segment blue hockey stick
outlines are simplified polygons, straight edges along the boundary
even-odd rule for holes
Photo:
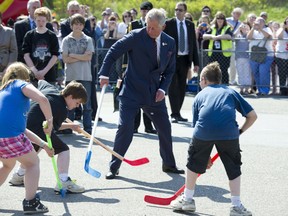
[[[101,173],[91,167],[90,166],[90,161],[92,153],[93,138],[95,137],[96,128],[98,123],[99,116],[102,104],[104,95],[105,93],[106,86],[105,84],[102,88],[100,98],[98,107],[96,115],[94,121],[94,123],[90,140],[86,155],[84,168],[87,173],[97,178],[99,178],[101,175]]]

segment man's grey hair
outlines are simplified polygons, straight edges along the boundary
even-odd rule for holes
[[[79,6],[80,8],[80,5],[78,1],[74,0],[70,1],[69,1],[67,5],[67,9],[68,11],[70,7],[73,6]]]
[[[27,9],[28,11],[32,3],[36,2],[40,2],[39,3],[41,7],[41,1],[39,0],[29,0],[27,3]]]
[[[153,8],[155,9],[151,9],[146,15],[145,20],[147,24],[148,19],[149,20],[154,20],[158,21],[158,22],[160,26],[164,26],[166,21],[166,17],[164,12],[162,11],[164,10]]]

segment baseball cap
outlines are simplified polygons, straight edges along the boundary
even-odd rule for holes
[[[142,10],[149,10],[153,9],[153,4],[150,2],[149,1],[141,3],[140,8]]]

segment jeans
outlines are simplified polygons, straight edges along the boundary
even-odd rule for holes
[[[250,60],[250,64],[252,72],[253,73],[256,84],[257,89],[260,94],[268,94],[270,90],[270,68],[274,58],[273,56],[267,56],[265,62],[261,63],[260,63],[253,61]]]
[[[90,133],[91,133],[92,129],[92,117],[91,100],[91,90],[92,82],[90,81],[82,81],[78,80],[76,81],[80,83],[85,87],[87,94],[87,102],[84,104],[82,104],[83,110],[83,122],[84,130]],[[75,109],[68,111],[68,118],[73,121],[74,120],[75,110]]]

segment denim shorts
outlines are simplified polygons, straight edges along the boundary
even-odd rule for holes
[[[241,164],[242,166],[241,157],[241,152],[239,144],[239,139],[229,140],[222,140],[206,141],[200,140],[194,137],[193,137],[190,145],[188,151],[188,157],[187,168],[192,171],[196,173],[202,174],[206,172],[207,165],[213,146],[215,145],[226,171],[229,180],[232,180],[236,178],[241,175]]]

